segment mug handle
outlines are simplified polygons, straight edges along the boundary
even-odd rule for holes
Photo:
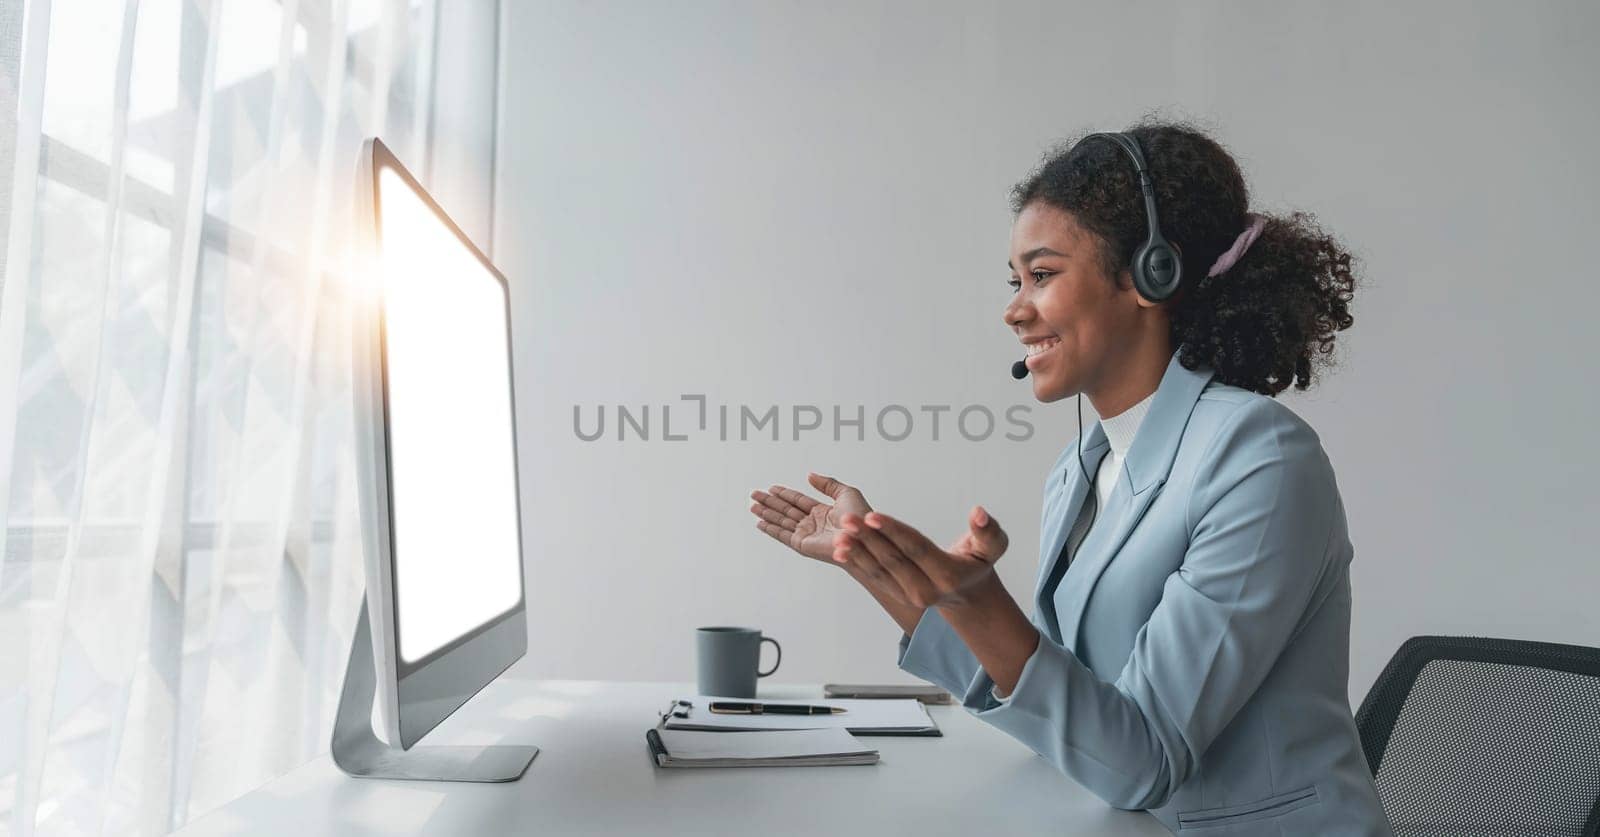
[[[764,672],[758,670],[757,673],[758,678],[768,676],[775,673],[781,663],[781,647],[777,641],[770,637],[763,637],[760,642],[765,643],[769,642],[773,644],[776,654],[776,658],[772,667],[768,670]]]

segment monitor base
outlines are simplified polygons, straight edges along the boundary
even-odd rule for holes
[[[332,758],[339,768],[351,777],[366,778],[474,782],[508,782],[520,778],[540,750],[536,745],[441,746],[415,747],[409,750],[395,749],[379,739],[374,731],[371,716],[376,687],[376,680],[367,607],[363,598],[349,657],[331,742]]]

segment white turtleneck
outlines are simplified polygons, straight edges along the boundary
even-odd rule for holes
[[[1154,397],[1154,392],[1116,416],[1101,419],[1100,423],[1109,443],[1110,450],[1103,459],[1096,480],[1096,487],[1100,505],[1103,510],[1120,474],[1127,453]]]

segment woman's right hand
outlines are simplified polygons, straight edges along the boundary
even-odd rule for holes
[[[836,536],[843,531],[842,518],[847,514],[863,517],[872,509],[859,490],[829,477],[810,472],[807,479],[811,486],[831,499],[831,504],[815,500],[796,490],[776,484],[767,492],[753,490],[751,512],[758,517],[757,528],[802,555],[832,564]]]

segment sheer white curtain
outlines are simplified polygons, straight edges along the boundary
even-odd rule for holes
[[[471,153],[477,138],[492,136],[495,38],[492,0],[0,0],[0,374],[0,829],[14,833],[164,833],[324,750],[362,586],[352,471],[348,314],[344,275],[356,153],[364,136],[379,135],[425,180],[450,180],[447,207],[474,220],[489,216],[492,153]],[[450,80],[489,90],[487,121],[459,113],[441,123],[433,97],[441,64]],[[469,6],[489,32],[469,49],[450,48],[438,35]],[[479,169],[433,177],[435,146],[446,160]]]

